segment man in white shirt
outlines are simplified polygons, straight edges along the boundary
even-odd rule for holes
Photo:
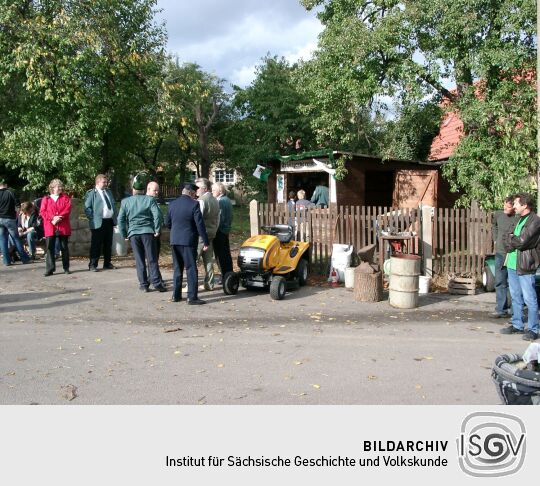
[[[103,254],[103,270],[115,268],[111,262],[113,235],[113,229],[117,224],[117,210],[112,192],[108,188],[108,178],[103,174],[97,174],[95,181],[95,187],[87,192],[85,198],[85,212],[88,218],[91,232],[91,239],[89,271],[98,271],[98,264],[101,254]]]

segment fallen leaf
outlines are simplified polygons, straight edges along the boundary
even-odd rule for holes
[[[321,386],[317,384],[313,384],[312,386],[316,389],[320,389],[321,387]]]
[[[418,384],[414,386],[416,387],[414,388],[418,389],[422,389],[422,385]]]
[[[174,352],[175,355],[180,355],[181,353],[181,351],[177,350],[175,351]]]
[[[69,384],[71,385],[62,386],[61,388],[62,392],[62,397],[69,401],[71,401],[77,397],[77,387],[73,385]]]
[[[102,339],[100,338],[96,338],[95,341],[97,343],[101,343],[102,341]]]
[[[376,380],[377,378],[377,376],[375,375],[369,375],[368,378],[370,380]]]
[[[179,328],[168,329],[164,330],[164,333],[168,333],[175,332],[183,330],[182,328],[178,327]]]
[[[219,368],[223,368],[224,366],[224,364],[221,364],[221,363],[216,366]]]
[[[294,364],[297,365],[301,365],[304,364],[300,361],[295,361]]]

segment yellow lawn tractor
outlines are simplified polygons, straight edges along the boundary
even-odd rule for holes
[[[238,262],[239,272],[228,272],[223,279],[223,290],[226,295],[235,295],[238,291],[240,284],[247,289],[261,288],[269,289],[271,298],[275,300],[283,299],[287,291],[307,284],[309,269],[310,243],[292,240],[294,232],[293,226],[287,225],[273,225],[260,227],[267,234],[262,234],[251,237],[243,243],[239,251]]]

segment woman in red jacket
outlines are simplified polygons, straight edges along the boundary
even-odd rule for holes
[[[68,239],[71,234],[70,218],[71,206],[71,198],[63,192],[64,187],[62,182],[58,179],[53,179],[49,185],[49,189],[50,195],[43,198],[41,202],[40,213],[43,221],[44,233],[46,240],[46,270],[44,276],[50,276],[56,271],[55,258],[55,247],[56,239],[59,239],[61,248],[63,269],[65,274],[69,274],[69,258]]]

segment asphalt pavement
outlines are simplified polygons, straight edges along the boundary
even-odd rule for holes
[[[494,292],[462,297],[437,292],[420,297],[420,307],[409,310],[393,309],[386,299],[378,303],[355,303],[351,290],[311,285],[289,293],[283,301],[272,301],[267,292],[240,290],[237,296],[225,296],[220,288],[198,294],[209,303],[202,307],[170,302],[171,293],[139,292],[132,260],[126,259],[115,262],[120,268],[95,273],[87,271],[87,261],[72,261],[72,275],[60,273],[44,278],[44,262],[0,268],[0,404],[446,404],[501,404],[491,379],[491,368],[498,354],[524,351],[528,344],[518,335],[500,335],[499,330],[506,321],[488,318],[496,300]],[[161,269],[170,288],[172,269]]]

